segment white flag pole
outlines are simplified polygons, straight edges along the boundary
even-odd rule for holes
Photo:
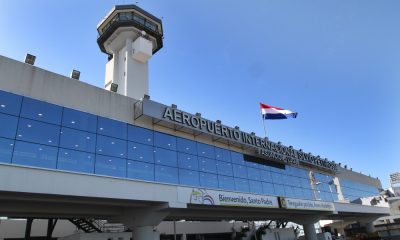
[[[263,128],[264,130],[265,138],[267,138],[267,134],[266,130],[265,121],[264,117],[262,113],[261,102],[260,103],[260,112],[262,119]]]

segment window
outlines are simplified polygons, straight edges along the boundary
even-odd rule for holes
[[[96,153],[104,155],[117,157],[124,158],[126,157],[126,141],[114,138],[98,135],[97,136],[97,140]]]
[[[63,127],[61,130],[60,143],[60,147],[76,150],[90,152],[95,153],[96,135],[88,132],[71,129]]]
[[[190,154],[178,153],[178,164],[179,168],[182,168],[190,170],[198,170],[198,161],[197,156],[191,155]]]
[[[272,179],[271,172],[262,170],[261,169],[260,174],[261,180],[265,182],[268,182],[272,183]]]
[[[283,179],[282,174],[277,173],[273,172],[271,173],[273,182],[274,183],[282,184],[283,183]]]
[[[144,19],[143,17],[136,14],[135,13],[133,18],[134,20],[135,21],[140,24],[143,25],[144,25],[145,20]]]
[[[198,172],[184,169],[179,169],[179,183],[182,184],[192,186],[200,186],[199,178],[199,174]]]
[[[85,131],[90,131],[88,132],[96,133],[97,125],[97,116],[87,113],[67,108],[64,108],[62,121],[62,125],[67,127]]]
[[[52,104],[37,100],[25,97],[24,96],[23,100],[21,112],[21,116],[27,118],[44,122],[48,123],[57,124],[59,125],[61,123],[62,107]]]
[[[12,154],[14,145],[14,140],[4,139],[5,138],[0,138],[0,162],[6,163],[10,163],[11,161]]]
[[[261,182],[257,181],[255,181],[249,180],[249,188],[250,192],[258,194],[263,194],[263,187]]]
[[[205,172],[213,173],[217,173],[216,160],[202,157],[199,157],[199,170]]]
[[[261,180],[260,174],[260,170],[255,168],[248,167],[247,169],[248,175],[248,179],[260,181],[258,180]]]
[[[154,150],[155,156],[154,154],[155,159],[155,163],[161,165],[169,166],[173,167],[177,167],[177,152],[164,149],[160,148],[155,148],[155,152]]]
[[[246,162],[245,162],[243,154],[236,152],[231,152],[231,155],[232,163],[242,165],[246,165]]]
[[[13,139],[15,138],[17,127],[18,118],[14,116],[9,115],[0,113],[0,137],[3,137]]]
[[[155,165],[155,181],[160,182],[168,183],[172,183],[177,184],[178,182],[178,169],[173,167],[163,166],[159,165]]]
[[[232,167],[233,165],[233,173],[235,177],[243,178],[247,178],[247,167],[242,165],[233,164]]]
[[[154,163],[154,149],[152,146],[136,143],[132,142],[128,142],[128,158],[131,159],[141,161],[143,162]]]
[[[180,152],[191,154],[193,155],[197,155],[197,146],[196,142],[191,140],[180,138],[178,136],[177,141],[177,150]]]
[[[146,19],[145,25],[146,27],[153,31],[156,31],[156,25],[153,23],[147,20]]]
[[[262,182],[262,185],[263,193],[269,195],[275,195],[274,187],[272,183]]]
[[[253,162],[246,161],[246,165],[247,167],[256,168],[258,169],[261,168],[260,164]]]
[[[57,160],[57,148],[43,145],[28,143],[24,142],[16,141],[12,163],[16,164],[32,166],[38,167],[49,168],[55,169]]]
[[[230,190],[235,190],[234,179],[233,177],[225,176],[218,175],[219,188],[221,189]]]
[[[96,156],[95,169],[95,173],[98,174],[109,176],[120,177],[126,177],[126,166],[127,164],[125,159],[118,158],[106,156],[98,155]]]
[[[98,119],[97,133],[100,134],[108,136],[122,139],[126,139],[127,137],[127,124],[122,122],[102,117],[99,116]]]
[[[228,162],[230,163],[231,161],[231,155],[229,150],[224,149],[216,147],[214,148],[215,152],[215,158],[218,160]]]
[[[37,121],[26,119],[21,118],[19,121],[18,131],[17,136],[17,140],[21,140],[31,142],[55,146],[58,146],[59,140],[60,131],[60,127],[52,124],[44,123]]]
[[[155,170],[154,164],[128,160],[127,174],[128,178],[144,180],[150,181],[154,181],[155,177],[154,176],[154,168]]]
[[[132,13],[130,12],[122,12],[124,13],[119,13],[119,17],[121,21],[127,21],[132,19]]]
[[[233,172],[232,165],[231,163],[221,161],[217,161],[217,170],[218,174],[223,175],[229,176],[233,176]]]
[[[94,169],[95,155],[90,153],[82,152],[66,149],[64,149],[60,148],[59,151],[57,168],[63,170],[80,172],[89,173],[94,173]]]
[[[275,195],[282,196],[286,196],[285,192],[284,185],[276,184],[274,184],[274,189]]]
[[[131,141],[135,142],[149,145],[153,145],[153,131],[148,129],[143,128],[131,125],[128,125],[128,140]]]
[[[200,172],[200,186],[208,188],[218,188],[218,178],[216,174],[206,173],[204,173]]]
[[[155,146],[171,150],[176,150],[176,137],[169,135],[157,132],[154,132],[154,144]]]
[[[19,115],[21,106],[22,98],[23,97],[14,94],[2,91],[0,91],[0,111],[1,113],[5,113],[17,116]]]
[[[247,179],[238,178],[234,178],[235,188],[235,190],[245,192],[249,192],[249,184]]]
[[[199,143],[197,143],[198,156],[205,157],[209,158],[214,159],[215,157],[214,147],[207,144]]]

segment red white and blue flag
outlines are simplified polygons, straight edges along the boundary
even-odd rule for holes
[[[289,110],[279,108],[260,103],[261,112],[263,117],[263,119],[273,119],[271,120],[279,119],[296,118],[297,116],[297,112],[293,112]]]

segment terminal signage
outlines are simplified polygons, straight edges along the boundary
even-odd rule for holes
[[[165,107],[162,116],[162,118],[171,122],[193,129],[230,140],[255,147],[257,155],[267,158],[272,159],[286,163],[296,165],[302,163],[318,167],[325,170],[336,172],[337,170],[337,166],[334,162],[322,159],[318,157],[296,150],[291,147],[287,147],[280,144],[272,142],[264,138],[257,137],[255,134],[251,134],[241,131],[237,128],[232,128],[224,125],[219,122],[216,122],[205,119],[200,116],[190,114],[172,107]]]
[[[250,194],[233,192],[210,190],[200,188],[178,187],[178,199],[180,202],[192,204],[227,206],[251,207],[268,208],[278,208],[279,206],[277,197],[261,195]]]
[[[334,204],[330,202],[314,201],[310,200],[298,199],[281,197],[280,196],[279,200],[281,208],[290,209],[303,210],[307,210],[328,211],[334,211]]]

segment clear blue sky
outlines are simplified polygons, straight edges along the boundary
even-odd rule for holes
[[[400,1],[284,1],[252,1],[212,0],[192,1],[182,0],[160,1],[141,0],[139,6],[163,19],[165,40],[164,47],[150,59],[150,94],[152,99],[168,105],[174,103],[181,109],[192,113],[201,112],[203,116],[211,120],[219,119],[228,126],[240,126],[242,130],[264,136],[258,105],[260,101],[275,106],[299,112],[298,119],[266,121],[269,138],[347,165],[355,170],[380,178],[385,188],[389,185],[388,177],[391,172],[400,171],[400,27]],[[104,75],[107,56],[100,52],[96,42],[97,36],[96,25],[115,4],[136,3],[131,1],[65,0],[1,0],[0,5],[0,54],[14,59],[23,60],[25,53],[29,52],[37,56],[36,66],[67,76],[73,68],[81,71],[81,80],[100,87],[104,85]]]

